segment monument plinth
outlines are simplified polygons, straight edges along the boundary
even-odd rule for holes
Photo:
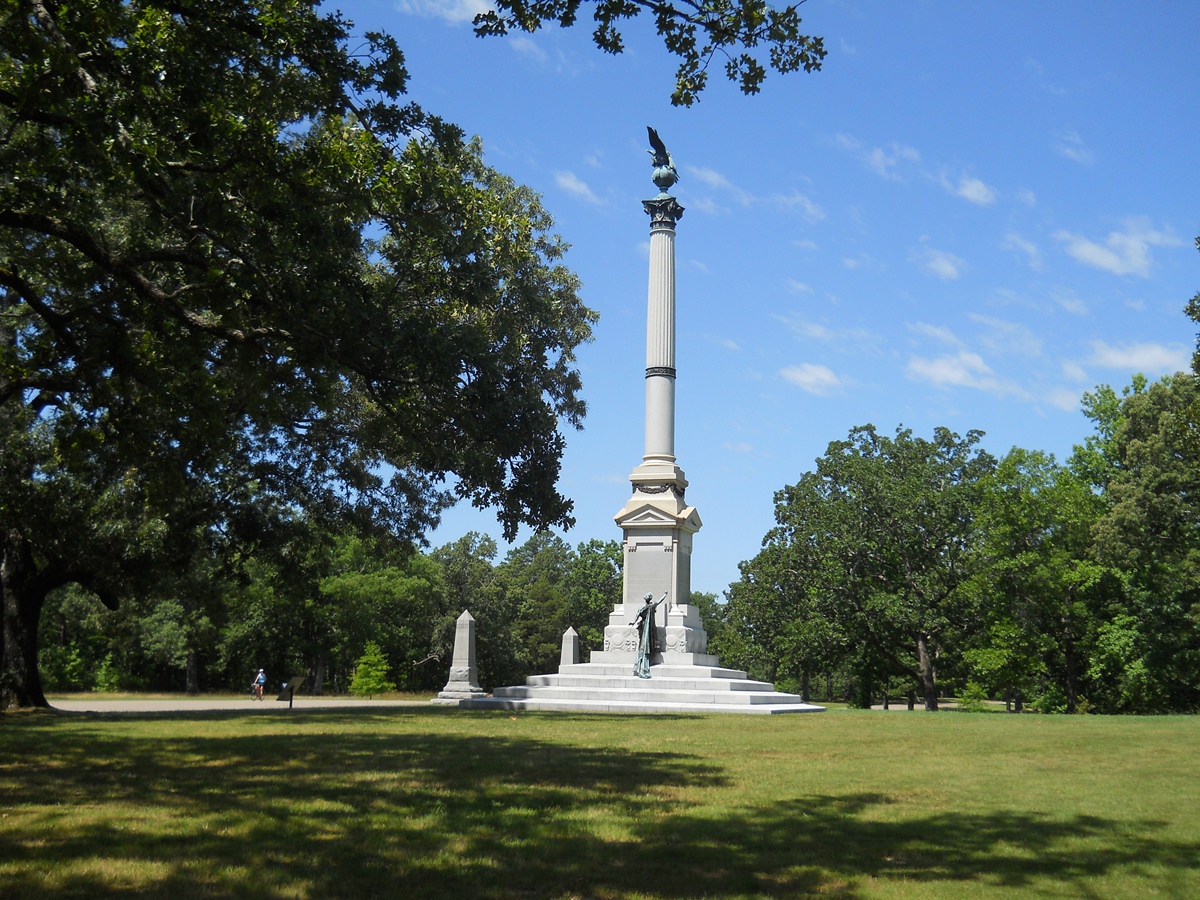
[[[717,658],[707,654],[707,637],[697,612],[690,605],[692,537],[703,526],[698,511],[686,501],[687,480],[675,457],[676,316],[675,241],[677,223],[685,210],[667,191],[678,179],[672,158],[651,129],[654,182],[661,192],[642,204],[650,219],[650,252],[646,342],[645,395],[645,443],[642,461],[630,474],[632,494],[614,518],[623,533],[624,581],[622,602],[614,608],[606,628],[603,650],[592,654],[593,662],[633,663],[638,644],[637,631],[629,625],[647,593],[658,596],[666,591],[669,602],[656,613],[662,652],[651,663],[717,665]]]
[[[675,262],[675,228],[685,209],[667,191],[679,179],[674,162],[652,127],[649,132],[658,195],[642,203],[650,218],[650,271],[647,314],[645,445],[642,460],[630,474],[632,493],[614,519],[623,532],[623,593],[605,628],[603,650],[592,650],[589,663],[578,663],[578,639],[572,628],[565,634],[559,673],[530,676],[522,686],[496,688],[491,697],[459,700],[462,707],[619,712],[682,712],[781,713],[821,711],[822,707],[807,704],[797,695],[775,692],[772,684],[749,680],[745,672],[720,667],[718,657],[707,653],[707,637],[697,609],[690,604],[692,538],[702,527],[700,515],[686,500],[688,482],[675,457],[676,317]],[[657,645],[664,649],[650,657],[650,678],[634,675],[639,636],[632,624],[646,594],[659,597],[665,592],[668,600],[656,611]]]

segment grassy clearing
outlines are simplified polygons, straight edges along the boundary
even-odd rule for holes
[[[1200,719],[1122,718],[837,712],[789,717],[673,716],[622,717],[389,708],[328,710],[269,716],[224,712],[147,715],[22,715],[0,720],[0,897],[109,897],[136,892],[150,896],[570,898],[709,898],[828,896],[847,898],[1076,897],[1200,897]]]

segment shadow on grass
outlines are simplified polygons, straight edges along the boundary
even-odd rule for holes
[[[53,722],[22,730],[24,739],[0,744],[28,755],[0,765],[1,804],[25,823],[20,830],[0,828],[0,895],[113,897],[137,891],[147,896],[356,897],[620,897],[861,896],[864,879],[1017,887],[1047,881],[1087,896],[1091,880],[1115,873],[1154,870],[1193,879],[1200,864],[1200,844],[1167,840],[1161,823],[1018,812],[897,814],[888,794],[814,795],[751,807],[715,808],[710,790],[731,787],[723,768],[697,756],[609,747],[578,747],[531,738],[441,734],[417,712],[375,712],[380,732],[268,733],[235,736],[133,737],[108,727],[72,727],[69,747],[53,739]],[[188,713],[169,718],[217,725],[231,721],[228,713]],[[308,721],[362,726],[363,716],[339,712]],[[580,715],[580,728],[595,721]]]

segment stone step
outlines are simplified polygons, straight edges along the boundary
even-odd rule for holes
[[[627,699],[642,702],[658,702],[675,703],[689,706],[778,704],[789,705],[804,702],[798,695],[778,693],[773,691],[753,691],[719,692],[703,690],[672,690],[648,684],[636,690],[624,687],[605,688],[601,687],[586,688],[518,686],[494,689],[493,697],[497,699],[554,700],[619,701]]]
[[[760,691],[771,692],[775,688],[768,682],[727,679],[684,677],[667,677],[653,670],[651,679],[641,679],[627,673],[620,675],[578,674],[538,675],[526,677],[526,687],[603,688],[638,690],[651,685],[660,690],[697,690],[723,692],[740,691]]]
[[[723,703],[703,704],[693,704],[665,701],[622,699],[598,700],[571,699],[503,698],[494,697],[459,701],[459,709],[477,709],[606,713],[673,713],[696,714],[719,713],[750,714],[788,714],[824,711],[824,707],[802,703],[780,704],[727,704]]]
[[[652,678],[656,676],[746,680],[747,672],[714,666],[658,664],[650,666]],[[585,675],[608,675],[619,676],[632,674],[632,665],[625,664],[591,663],[580,663],[570,665],[560,666],[558,674]]]

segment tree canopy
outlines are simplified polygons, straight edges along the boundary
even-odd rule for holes
[[[596,317],[579,301],[577,279],[560,263],[565,249],[536,195],[483,164],[480,145],[412,104],[400,104],[407,76],[400,48],[385,34],[353,40],[346,21],[303,0],[96,0],[70,5],[25,0],[0,12],[0,229],[0,545],[4,599],[3,706],[42,702],[32,636],[47,591],[77,581],[114,603],[120,586],[161,560],[175,566],[215,540],[251,540],[269,533],[265,524],[299,508],[310,518],[416,540],[455,497],[496,507],[507,536],[522,523],[570,525],[571,502],[556,490],[565,423],[578,426],[585,411],[573,355]]]
[[[724,74],[746,94],[759,93],[769,67],[779,73],[818,71],[826,54],[822,37],[800,34],[799,2],[778,9],[761,0],[592,0],[593,41],[599,49],[616,55],[624,51],[623,25],[645,12],[651,19],[667,50],[680,60],[671,101],[675,106],[692,106],[707,85],[709,67],[715,56],[724,59]],[[474,17],[477,35],[503,35],[514,29],[531,33],[550,21],[567,28],[576,24],[583,0],[496,0],[493,8]]]
[[[861,663],[879,674],[899,674],[921,682],[928,709],[936,709],[940,647],[957,620],[972,542],[972,513],[982,481],[995,465],[991,456],[974,448],[982,434],[973,431],[964,438],[939,428],[931,441],[913,436],[910,430],[898,429],[895,438],[883,437],[870,425],[852,429],[847,439],[831,443],[815,470],[776,494],[776,526],[764,540],[764,552],[743,568],[743,580],[757,583],[769,576],[771,591],[788,584],[785,610],[793,611],[767,630],[776,637],[777,652],[808,645],[810,655],[820,655],[814,644],[835,638],[856,649]]]
[[[846,441],[833,442],[814,470],[776,494],[776,524],[730,589],[715,647],[733,663],[767,676],[800,679],[837,672],[846,693],[864,705],[896,685],[934,710],[945,680],[966,695],[1049,712],[1163,713],[1200,711],[1200,443],[1195,438],[1200,379],[1183,371],[1153,383],[1138,375],[1122,392],[1103,384],[1083,397],[1083,409],[1096,428],[1063,466],[1047,454],[1015,447],[999,462],[971,448],[981,435],[972,431],[964,440],[940,428],[930,442],[899,430],[894,440],[878,436],[871,426],[853,429]]]

